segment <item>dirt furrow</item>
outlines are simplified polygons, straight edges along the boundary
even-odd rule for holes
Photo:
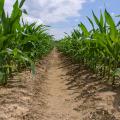
[[[55,48],[48,56],[36,63],[36,73],[34,77],[31,74],[30,70],[26,70],[22,72],[17,75],[12,79],[11,79],[6,87],[0,87],[0,120],[109,120],[120,120],[120,90],[118,89],[112,90],[111,87],[101,83],[100,81],[96,80],[95,76],[83,66],[81,66],[78,64],[73,64],[67,57],[63,57]]]
[[[67,76],[65,77],[66,72],[64,68],[61,68],[62,62],[59,53],[56,52],[56,50],[54,50],[51,57],[49,63],[50,61],[50,68],[48,69],[47,76],[48,80],[47,81],[48,96],[46,96],[47,100],[47,104],[48,108],[45,113],[46,119],[47,120],[81,120],[81,114],[74,110],[76,104],[74,104],[73,100],[74,100],[71,95],[73,91],[69,91],[67,88],[66,82]]]

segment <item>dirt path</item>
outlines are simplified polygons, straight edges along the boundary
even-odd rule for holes
[[[10,80],[8,84],[5,88],[0,86],[0,120],[120,120],[120,89],[113,91],[110,87],[103,84],[95,79],[94,75],[83,67],[77,64],[73,64],[68,58],[64,57],[55,49],[46,57],[40,61],[36,65],[36,74],[33,78],[29,70],[24,71],[15,76],[12,80]]]
[[[29,70],[24,71],[16,76],[11,80],[9,82],[6,88],[2,87],[0,87],[0,120],[81,120],[80,113],[74,110],[75,103],[74,105],[72,97],[71,95],[72,91],[67,90],[66,79],[65,81],[66,77],[65,76],[66,72],[64,68],[62,68],[62,62],[59,53],[54,49],[51,54],[38,63],[36,65],[36,74],[34,79]]]
[[[81,120],[81,114],[74,110],[75,106],[71,95],[72,91],[67,90],[66,79],[66,77],[61,77],[63,76],[67,73],[66,72],[64,68],[61,68],[61,63],[62,65],[61,59],[59,55],[60,54],[55,51],[57,50],[54,50],[50,59],[50,68],[48,69],[47,78],[48,76],[47,85],[49,95],[47,97],[47,101],[48,109],[46,110],[45,117],[47,114],[47,116],[46,120]]]

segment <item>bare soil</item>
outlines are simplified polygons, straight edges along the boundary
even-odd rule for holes
[[[0,120],[120,120],[120,88],[112,89],[112,87],[96,79],[95,75],[90,71],[83,66],[78,64],[74,64],[69,58],[65,57],[55,49],[48,55],[48,56],[36,63],[36,72],[35,76],[32,76],[30,71],[26,70],[18,74],[12,79],[10,79],[8,85],[5,87],[0,87]]]

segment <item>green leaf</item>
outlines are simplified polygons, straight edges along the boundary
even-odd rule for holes
[[[13,52],[13,50],[9,48],[6,49],[6,50],[8,54],[12,54]]]
[[[87,29],[83,23],[80,23],[78,26],[80,27],[85,36],[89,36],[89,33]]]
[[[35,65],[32,61],[31,63],[31,66],[32,74],[35,75]]]
[[[3,10],[1,19],[3,30],[4,35],[5,34],[9,33],[9,32],[8,19],[7,18],[4,10]]]
[[[5,85],[7,82],[6,78],[7,80],[7,78],[5,74],[5,73],[0,71],[0,81],[1,85]]]
[[[92,11],[94,19],[99,28],[102,33],[103,31],[103,29],[100,23],[98,18],[96,16],[94,12]]]
[[[113,76],[119,76],[120,78],[120,68],[118,68],[114,71],[113,72]]]
[[[92,26],[93,27],[93,31],[94,29],[95,31],[93,21],[88,17],[87,18]]]
[[[18,0],[16,0],[16,1],[13,6],[12,14],[11,15],[11,19],[17,18],[15,17],[18,16],[19,12],[20,12]]]
[[[114,21],[111,16],[107,11],[106,9],[105,12],[104,12],[107,24],[110,26],[111,34],[112,39],[115,39],[117,33],[116,26],[114,22]]]
[[[17,31],[15,30],[20,28],[20,17],[22,16],[22,12],[20,8],[19,9],[19,5],[18,0],[16,0],[15,4],[14,2],[12,13],[10,19],[11,23],[10,21],[11,28],[13,32],[15,32]]]
[[[100,23],[103,28],[104,26],[104,21],[103,16],[101,11],[100,19]]]
[[[5,0],[0,0],[0,20],[1,18],[4,7],[4,4]]]
[[[4,73],[2,72],[0,72],[0,83],[2,81],[4,77]]]
[[[26,0],[21,0],[19,7],[20,9],[22,7],[25,1]]]

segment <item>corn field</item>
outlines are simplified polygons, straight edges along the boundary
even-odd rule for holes
[[[106,9],[103,14],[101,11],[100,18],[97,17],[93,11],[92,14],[94,21],[88,17],[87,18],[92,28],[91,30],[88,30],[86,26],[81,22],[78,26],[78,28],[74,30],[71,34],[72,35],[67,35],[59,42],[58,47],[60,51],[69,56],[75,61],[79,63],[83,64],[95,73],[97,78],[108,81],[109,82],[114,86],[116,82],[117,78],[118,80],[120,76],[120,35],[119,22],[117,25],[114,21],[112,17],[108,11]],[[120,16],[115,16],[118,17]]]
[[[4,7],[5,0],[0,0],[0,82],[3,86],[4,85],[6,84],[9,77],[11,77],[13,72],[17,72],[24,68],[29,67],[32,71],[33,75],[35,72],[35,66],[34,64],[38,58],[40,58],[44,55],[48,53],[53,47],[52,43],[53,43],[52,39],[53,40],[52,36],[47,33],[47,27],[44,25],[36,25],[36,23],[28,24],[26,21],[25,23],[23,18],[21,21],[22,13],[27,14],[26,10],[22,10],[22,7],[25,1],[26,0],[21,0],[20,4],[18,0],[16,0],[16,1],[13,6],[13,9],[11,15],[6,14]]]

